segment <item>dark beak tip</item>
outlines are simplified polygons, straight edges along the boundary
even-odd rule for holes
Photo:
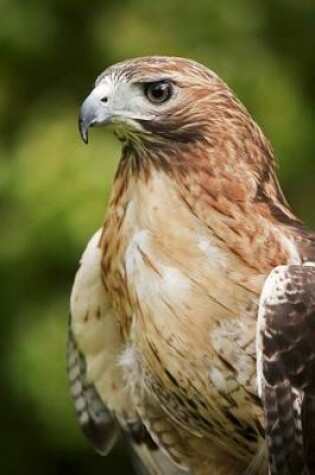
[[[86,132],[85,134],[81,134],[81,138],[83,142],[84,142],[87,146],[89,141],[88,138],[88,133]]]
[[[81,139],[86,144],[88,144],[88,127],[82,117],[79,117],[78,123],[78,127]]]

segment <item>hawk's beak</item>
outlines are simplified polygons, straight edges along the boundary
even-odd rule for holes
[[[82,139],[87,145],[88,141],[88,131],[89,127],[97,126],[101,126],[106,124],[110,122],[112,115],[109,109],[108,102],[108,94],[109,92],[107,84],[99,84],[91,93],[86,99],[83,103],[81,109],[78,121],[79,131]]]

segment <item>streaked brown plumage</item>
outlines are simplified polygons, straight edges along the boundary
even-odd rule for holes
[[[262,396],[265,405],[271,474],[296,473],[308,462],[309,473],[314,473],[315,463],[306,454],[306,439],[314,439],[312,424],[301,430],[301,401],[294,393],[306,391],[305,401],[312,401],[304,409],[314,415],[311,378],[314,374],[313,365],[308,368],[306,385],[299,386],[292,374],[307,362],[301,353],[304,339],[296,347],[299,354],[291,352],[285,325],[268,346],[274,320],[268,318],[269,300],[276,317],[279,306],[297,291],[313,301],[314,285],[301,292],[292,276],[295,268],[304,276],[313,270],[302,264],[315,259],[314,236],[294,215],[285,201],[276,177],[276,165],[270,145],[259,128],[225,83],[211,71],[191,60],[163,57],[148,57],[130,60],[110,67],[99,77],[94,90],[82,107],[79,130],[86,141],[88,126],[111,123],[122,144],[122,155],[114,181],[104,225],[89,244],[76,279],[71,300],[71,340],[69,372],[75,404],[81,424],[98,449],[106,452],[112,445],[118,424],[129,435],[142,462],[142,474],[179,474],[187,470],[196,475],[215,474],[267,473]],[[286,286],[276,285],[276,297],[269,293],[271,275],[264,286],[267,276],[276,266],[284,266]],[[293,364],[283,370],[280,356],[274,366],[267,363],[279,352],[278,334],[283,331],[282,342]],[[286,421],[276,448],[273,427],[281,417]],[[313,323],[307,313],[301,316],[306,334]],[[256,350],[258,354],[259,396],[257,391]],[[280,385],[284,387],[282,397],[278,393]],[[87,397],[86,385],[94,397]],[[104,407],[96,410],[101,399]],[[257,331],[258,305],[260,323]],[[304,310],[294,307],[298,315]]]

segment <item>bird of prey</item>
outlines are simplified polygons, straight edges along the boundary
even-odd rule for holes
[[[282,475],[315,474],[315,235],[292,212],[283,195],[276,176],[276,163],[270,144],[245,108],[225,83],[212,71],[192,60],[170,57],[143,57],[122,62],[108,68],[98,78],[94,88],[82,105],[79,122],[82,139],[87,143],[89,127],[110,125],[121,143],[122,151],[111,192],[104,225],[91,239],[83,255],[71,294],[68,357],[68,373],[77,417],[84,432],[100,453],[107,454],[120,432],[130,441],[140,474],[151,475],[261,474]]]

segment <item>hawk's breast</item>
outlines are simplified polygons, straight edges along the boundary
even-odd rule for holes
[[[237,256],[232,253],[210,228],[197,218],[185,204],[167,176],[157,172],[148,183],[131,183],[118,204],[109,210],[101,246],[108,252],[104,255],[103,266],[104,278],[108,294],[117,313],[126,338],[126,346],[135,348],[137,359],[128,358],[127,379],[137,379],[137,384],[129,380],[130,386],[139,388],[160,404],[169,416],[192,431],[202,434],[214,433],[218,435],[234,430],[235,420],[242,418],[240,407],[246,407],[246,420],[257,416],[257,401],[255,397],[255,363],[254,344],[257,298],[264,277],[250,269],[245,273]]]

